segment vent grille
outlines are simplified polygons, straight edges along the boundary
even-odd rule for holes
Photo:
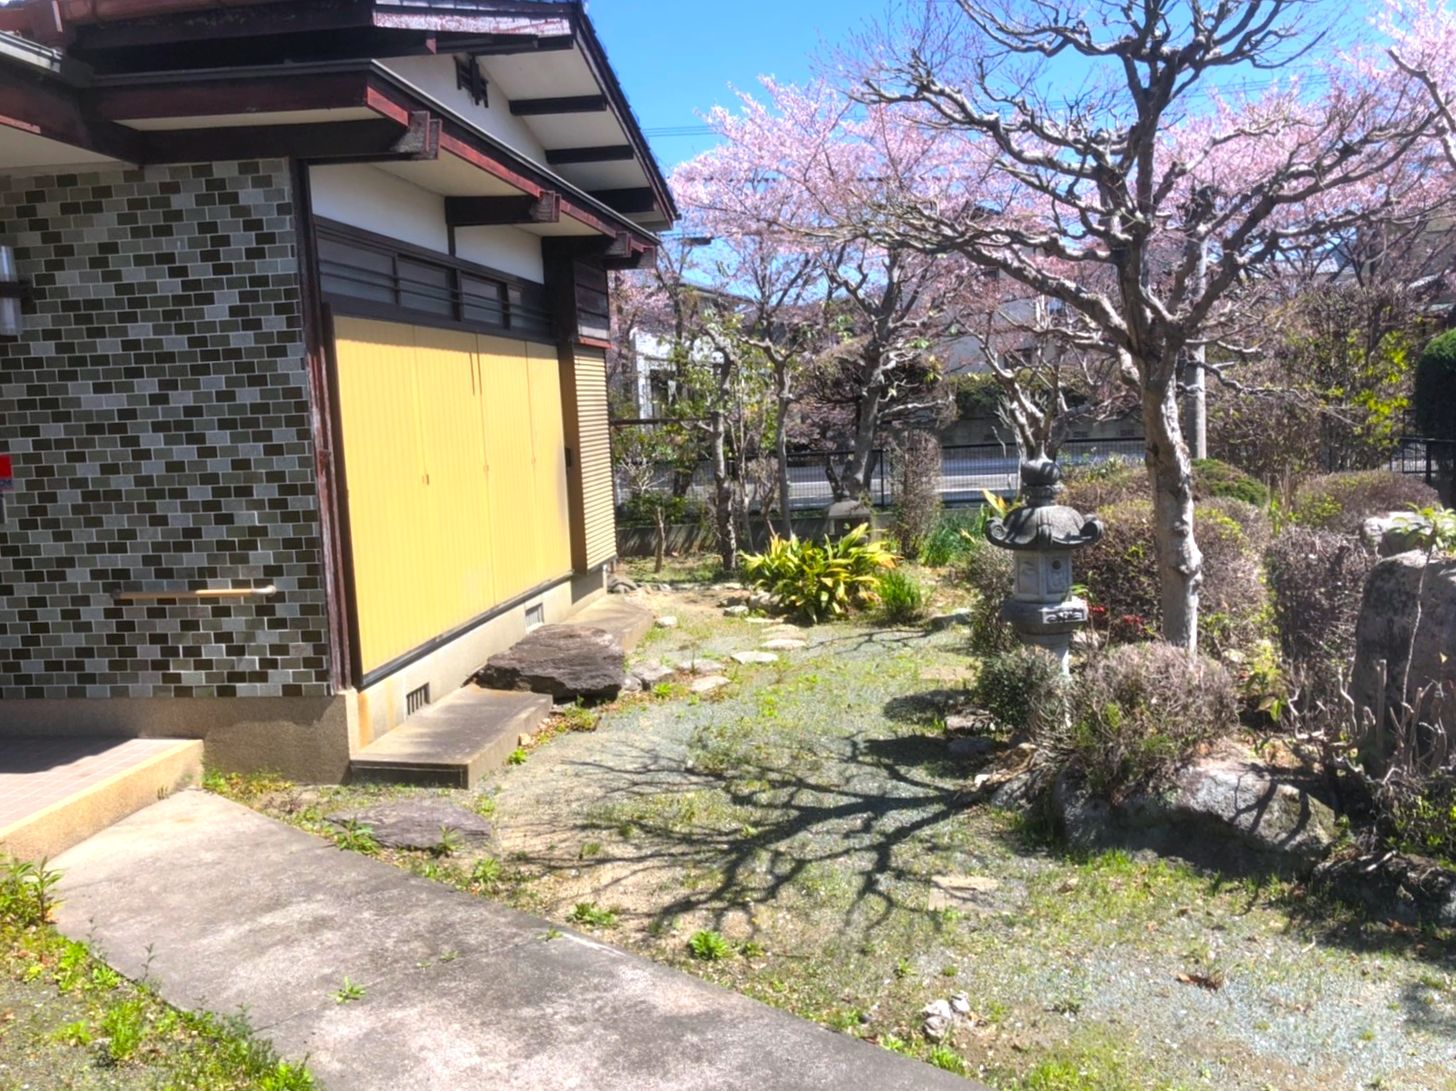
[[[525,612],[526,625],[528,630],[536,628],[545,624],[545,619],[544,604],[538,603],[527,608]]]
[[[406,694],[406,715],[410,716],[419,712],[430,704],[430,686],[426,684]]]

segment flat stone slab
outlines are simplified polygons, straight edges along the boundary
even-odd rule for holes
[[[329,821],[340,828],[354,824],[370,829],[374,841],[387,848],[428,851],[439,847],[452,833],[465,848],[489,843],[493,836],[492,826],[486,819],[443,798],[425,796],[396,801],[358,811],[332,816]]]
[[[709,675],[695,680],[690,686],[690,692],[699,695],[707,694],[730,684],[730,679],[720,675]]]
[[[466,686],[408,719],[404,724],[374,741],[351,759],[351,777],[359,781],[472,788],[484,774],[504,766],[522,734],[530,734],[551,711],[551,698],[542,695],[484,689],[477,686]]]
[[[520,913],[352,853],[207,793],[189,791],[157,804],[82,844],[55,861],[63,876],[58,924],[66,935],[96,945],[120,972],[150,981],[173,1005],[230,1014],[245,1006],[253,1026],[287,1058],[303,1059],[327,1091],[560,1091],[717,1091],[726,1087],[839,1091],[856,1086],[898,1091],[978,1088],[948,1073],[832,1032],[723,989]],[[342,1005],[334,999],[346,976],[364,989],[362,998]]]
[[[642,664],[632,670],[632,674],[645,686],[652,686],[671,679],[678,673],[674,668],[655,663]]]
[[[759,651],[744,651],[731,654],[731,658],[741,664],[770,664],[779,661],[779,656],[771,652]]]
[[[475,678],[477,684],[489,689],[529,691],[548,695],[559,704],[579,700],[613,700],[619,693],[626,675],[624,646],[618,637],[605,630],[582,624],[545,625],[533,631],[509,649],[491,657]],[[644,611],[649,627],[652,615]]]
[[[617,596],[598,598],[566,620],[564,624],[570,626],[581,626],[601,630],[613,636],[624,651],[631,651],[653,627],[654,615],[652,611],[642,606]]]
[[[780,651],[797,650],[805,648],[808,644],[804,640],[793,638],[777,638],[765,641],[762,646],[765,650]]]
[[[696,659],[682,662],[678,665],[678,669],[683,672],[704,675],[718,674],[724,669],[724,665],[718,661],[710,659]]]

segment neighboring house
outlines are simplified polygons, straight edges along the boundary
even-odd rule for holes
[[[580,3],[497,0],[32,0],[0,9],[0,247],[11,247],[28,294],[18,337],[0,337],[0,453],[14,465],[13,491],[0,493],[0,731],[207,736],[212,761],[325,779],[343,775],[350,753],[397,725],[420,703],[445,696],[534,622],[560,620],[601,590],[615,550],[605,371],[608,271],[641,262],[676,215],[669,193]]]

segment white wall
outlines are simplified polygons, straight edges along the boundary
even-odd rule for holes
[[[497,85],[490,82],[487,107],[476,104],[465,90],[458,88],[454,55],[397,58],[379,62],[388,69],[429,96],[519,153],[538,163],[545,163],[545,151],[523,119],[511,114],[508,100]]]
[[[445,222],[443,198],[366,164],[312,166],[310,173],[313,214],[442,253],[448,253],[448,233]]]
[[[459,257],[538,283],[544,283],[541,237],[508,226],[457,228],[456,237],[456,252]]]

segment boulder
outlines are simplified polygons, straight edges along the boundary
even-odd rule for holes
[[[1385,557],[1392,557],[1421,547],[1419,530],[1412,524],[1412,512],[1391,512],[1383,515],[1372,516],[1363,522],[1360,532],[1361,542],[1369,552]]]
[[[667,629],[678,627],[678,617],[671,615],[666,615],[656,618],[656,627]]]
[[[1344,901],[1361,906],[1380,920],[1392,920],[1409,925],[1429,924],[1444,928],[1456,928],[1456,872],[1424,859],[1393,854],[1371,857],[1350,854],[1330,859],[1317,867],[1311,879],[1311,886],[1328,892]]]
[[[977,735],[960,735],[950,739],[948,743],[948,753],[952,758],[962,760],[974,760],[986,757],[997,749],[998,744],[994,739]]]
[[[956,627],[970,624],[972,617],[972,612],[968,609],[961,609],[949,613],[933,616],[925,623],[930,632],[939,632]]]
[[[579,700],[612,700],[620,693],[625,677],[625,654],[621,643],[612,635],[602,630],[580,625],[548,625],[535,630],[511,648],[490,658],[474,680],[483,687],[502,690],[526,690],[550,695],[557,703]]]
[[[609,578],[608,587],[608,592],[614,594],[630,594],[639,590],[639,586],[628,577],[615,575]]]
[[[460,848],[474,847],[489,842],[494,834],[490,823],[472,811],[458,806],[441,797],[424,796],[405,799],[357,811],[330,816],[329,823],[342,828],[352,824],[369,829],[374,840],[383,847],[407,850],[430,851],[440,849],[447,838],[458,842]]]
[[[1082,848],[1120,846],[1151,849],[1208,861],[1252,854],[1263,864],[1282,870],[1306,870],[1327,854],[1339,835],[1333,810],[1288,775],[1245,757],[1211,757],[1185,766],[1166,789],[1137,791],[1114,802],[1091,796],[1081,783],[1064,774],[1054,783],[1051,795],[1053,813],[1071,844]]]
[[[723,612],[726,617],[743,618],[748,616],[750,612],[750,607],[746,604],[726,606]]]
[[[1421,552],[1408,552],[1377,562],[1367,579],[1356,629],[1356,657],[1350,689],[1358,715],[1389,724],[1386,710],[1399,709],[1408,703],[1415,704],[1420,691],[1439,681],[1449,688],[1456,686],[1456,559],[1428,558]],[[1380,769],[1384,755],[1373,751],[1361,755],[1374,769]],[[1436,712],[1430,695],[1420,711],[1428,721]]]

